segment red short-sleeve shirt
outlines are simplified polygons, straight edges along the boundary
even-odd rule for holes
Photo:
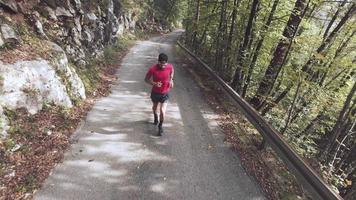
[[[152,77],[154,82],[161,82],[162,84],[162,86],[161,87],[153,86],[152,88],[152,92],[158,93],[161,94],[165,94],[169,92],[170,88],[171,75],[172,75],[174,69],[172,64],[167,63],[165,67],[162,69],[159,68],[158,64],[156,64],[150,67],[146,75],[146,78],[150,78]]]

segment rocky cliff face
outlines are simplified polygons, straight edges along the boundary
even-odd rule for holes
[[[120,0],[93,0],[89,1],[73,0],[64,0],[60,1],[52,0],[0,0],[0,138],[6,136],[7,120],[2,111],[4,108],[13,109],[24,107],[32,114],[38,112],[42,107],[43,103],[50,102],[68,107],[72,106],[74,100],[86,98],[84,85],[76,72],[76,68],[86,66],[88,58],[100,56],[105,47],[116,42],[126,32],[134,32],[136,28],[150,28],[146,23],[136,23],[137,14],[132,11],[124,10]]]

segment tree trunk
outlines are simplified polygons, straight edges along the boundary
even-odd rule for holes
[[[273,57],[271,61],[259,86],[255,95],[250,102],[254,108],[259,108],[264,99],[266,99],[270,93],[286,58],[287,56],[289,47],[296,33],[308,6],[305,0],[297,0],[294,8],[292,12],[285,28],[283,32],[283,38],[279,42],[274,52]]]
[[[319,112],[317,116],[309,122],[309,123],[303,131],[302,131],[298,134],[297,135],[299,136],[306,135],[313,130],[313,129],[318,122],[322,121],[325,117],[325,115],[326,107],[324,107],[321,112]]]
[[[229,54],[231,54],[232,44],[235,28],[236,24],[237,14],[237,10],[239,6],[240,0],[234,0],[233,5],[232,19],[231,22],[228,39],[227,38],[226,55],[227,56],[225,73],[229,73],[232,60],[231,59],[232,55]],[[226,82],[230,82],[231,76],[227,77],[229,76],[226,75],[223,77]]]
[[[338,16],[340,11],[345,4],[346,4],[347,0],[344,0],[339,6],[339,7],[333,16],[326,29],[324,33],[323,38],[324,39],[326,38],[330,29],[334,23]]]
[[[288,94],[290,90],[293,86],[293,85],[291,82],[286,88],[286,89],[282,90],[284,91],[280,93],[271,104],[271,102],[268,102],[264,109],[262,110],[261,115],[263,116],[268,112],[276,105],[278,105],[281,100]],[[261,107],[255,108],[258,110],[260,110],[264,104],[267,102],[263,101],[265,102],[262,102]]]
[[[223,62],[225,54],[225,46],[226,48],[225,39],[225,32],[227,31],[226,24],[226,18],[227,0],[223,0],[222,2],[220,14],[220,20],[217,32],[217,42],[216,47],[215,64],[214,66],[215,68],[218,72],[220,75],[222,64],[223,66]]]
[[[318,84],[321,86],[324,84],[326,78],[330,68],[333,66],[334,62],[340,55],[348,44],[350,44],[350,41],[355,34],[356,32],[356,30],[354,30],[350,36],[345,40],[341,43],[341,44],[337,49],[335,54],[331,60],[328,64],[325,64],[324,68],[328,69],[326,71],[320,75],[321,77],[321,78]]]
[[[201,45],[206,38],[208,29],[209,27],[208,25],[211,23],[212,19],[211,15],[210,17],[209,15],[209,19],[207,23],[206,22],[204,28],[203,33],[200,38],[198,42],[198,45]],[[217,9],[217,4],[215,4],[211,12],[211,13],[215,13],[216,7]]]
[[[200,0],[197,0],[196,2],[196,6],[194,22],[194,29],[192,39],[193,39],[192,46],[194,51],[197,51],[198,47],[197,46],[197,40],[198,40],[197,36],[199,24],[200,14]]]
[[[352,99],[355,94],[356,90],[356,82],[354,82],[354,84],[349,94],[348,95],[343,107],[335,124],[331,132],[332,135],[328,145],[327,144],[324,154],[325,159],[327,155],[333,150],[337,143],[337,140],[341,132],[342,126],[343,126],[345,122],[347,117],[346,114],[348,109],[349,109]]]
[[[326,50],[331,46],[336,36],[339,32],[340,30],[353,15],[355,14],[356,8],[355,4],[352,4],[349,9],[344,16],[340,21],[336,27],[334,29],[321,44],[318,49],[317,48],[316,54],[325,54]],[[314,54],[314,56],[313,57],[309,59],[302,69],[303,71],[308,73],[310,75],[309,76],[308,80],[316,82],[315,81],[317,80],[315,76],[315,72],[310,68],[316,63],[322,63],[321,60],[317,59]]]
[[[297,98],[298,97],[300,88],[302,84],[302,81],[300,80],[297,87],[292,103],[289,110],[288,115],[285,126],[284,127],[281,131],[281,134],[284,134],[286,130],[287,130],[290,122],[292,122],[291,119],[292,113],[294,109]]]
[[[245,98],[247,91],[249,85],[251,80],[252,74],[253,71],[258,57],[264,41],[266,35],[270,26],[277,6],[279,2],[279,0],[274,0],[271,11],[270,12],[267,20],[265,24],[263,25],[261,33],[260,38],[257,43],[256,48],[253,54],[251,63],[250,64],[248,68],[249,68],[248,74],[247,75],[246,82],[244,85],[241,96],[244,98]]]
[[[244,36],[243,43],[239,49],[237,60],[237,67],[235,71],[235,73],[232,84],[231,84],[234,89],[240,94],[243,86],[244,75],[243,68],[249,50],[247,48],[251,42],[251,38],[254,18],[256,17],[257,13],[256,11],[259,3],[259,0],[253,0],[249,17]]]

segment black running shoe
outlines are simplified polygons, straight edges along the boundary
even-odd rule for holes
[[[161,136],[162,136],[163,130],[162,126],[158,126],[158,134],[156,135]]]

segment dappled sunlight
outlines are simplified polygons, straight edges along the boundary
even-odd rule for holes
[[[219,126],[216,120],[220,119],[219,118],[219,116],[217,114],[213,113],[206,113],[204,114],[203,112],[202,116],[204,116],[202,117],[206,119],[208,123],[207,125],[211,128],[215,128]]]
[[[90,175],[90,176],[100,178],[105,178],[112,177],[112,178],[125,175],[128,172],[125,170],[112,170],[109,164],[102,162],[98,161],[94,159],[90,162],[89,163],[87,159],[83,160],[80,160],[70,161],[66,163],[69,166],[73,166],[87,168],[88,171],[89,169]]]
[[[120,128],[114,127],[103,127],[102,129],[106,131],[113,132],[119,132]]]
[[[125,80],[121,80],[121,83],[141,83],[139,81]]]
[[[86,154],[90,156],[92,155],[96,155],[107,156],[115,157],[118,162],[127,162],[150,161],[155,160],[162,161],[166,161],[168,162],[173,160],[169,158],[169,157],[161,155],[160,153],[151,151],[151,150],[145,148],[144,149],[142,144],[131,143],[127,142],[105,142],[105,143],[101,145],[91,146],[85,148]]]
[[[137,186],[123,186],[118,188],[120,189],[118,190],[125,191],[139,191],[139,187]]]
[[[155,192],[158,192],[163,193],[164,189],[165,191],[166,183],[158,183],[153,185],[152,184],[151,190]]]
[[[181,125],[183,125],[181,118],[182,117],[180,113],[180,110],[177,104],[175,103],[171,103],[169,102],[167,111],[166,113],[169,118],[170,119],[174,120],[177,123]]]
[[[88,141],[116,141],[120,140],[127,139],[127,134],[119,134],[115,130],[116,134],[107,134],[103,135],[94,131],[87,131],[88,135],[89,134],[91,135],[88,137],[83,137],[79,140]]]
[[[148,41],[144,41],[140,44],[144,47],[150,47],[154,46],[153,47],[158,45],[162,47],[172,48],[170,47],[172,47],[171,44],[167,44],[160,42]],[[156,55],[153,57],[155,58],[158,56]]]

